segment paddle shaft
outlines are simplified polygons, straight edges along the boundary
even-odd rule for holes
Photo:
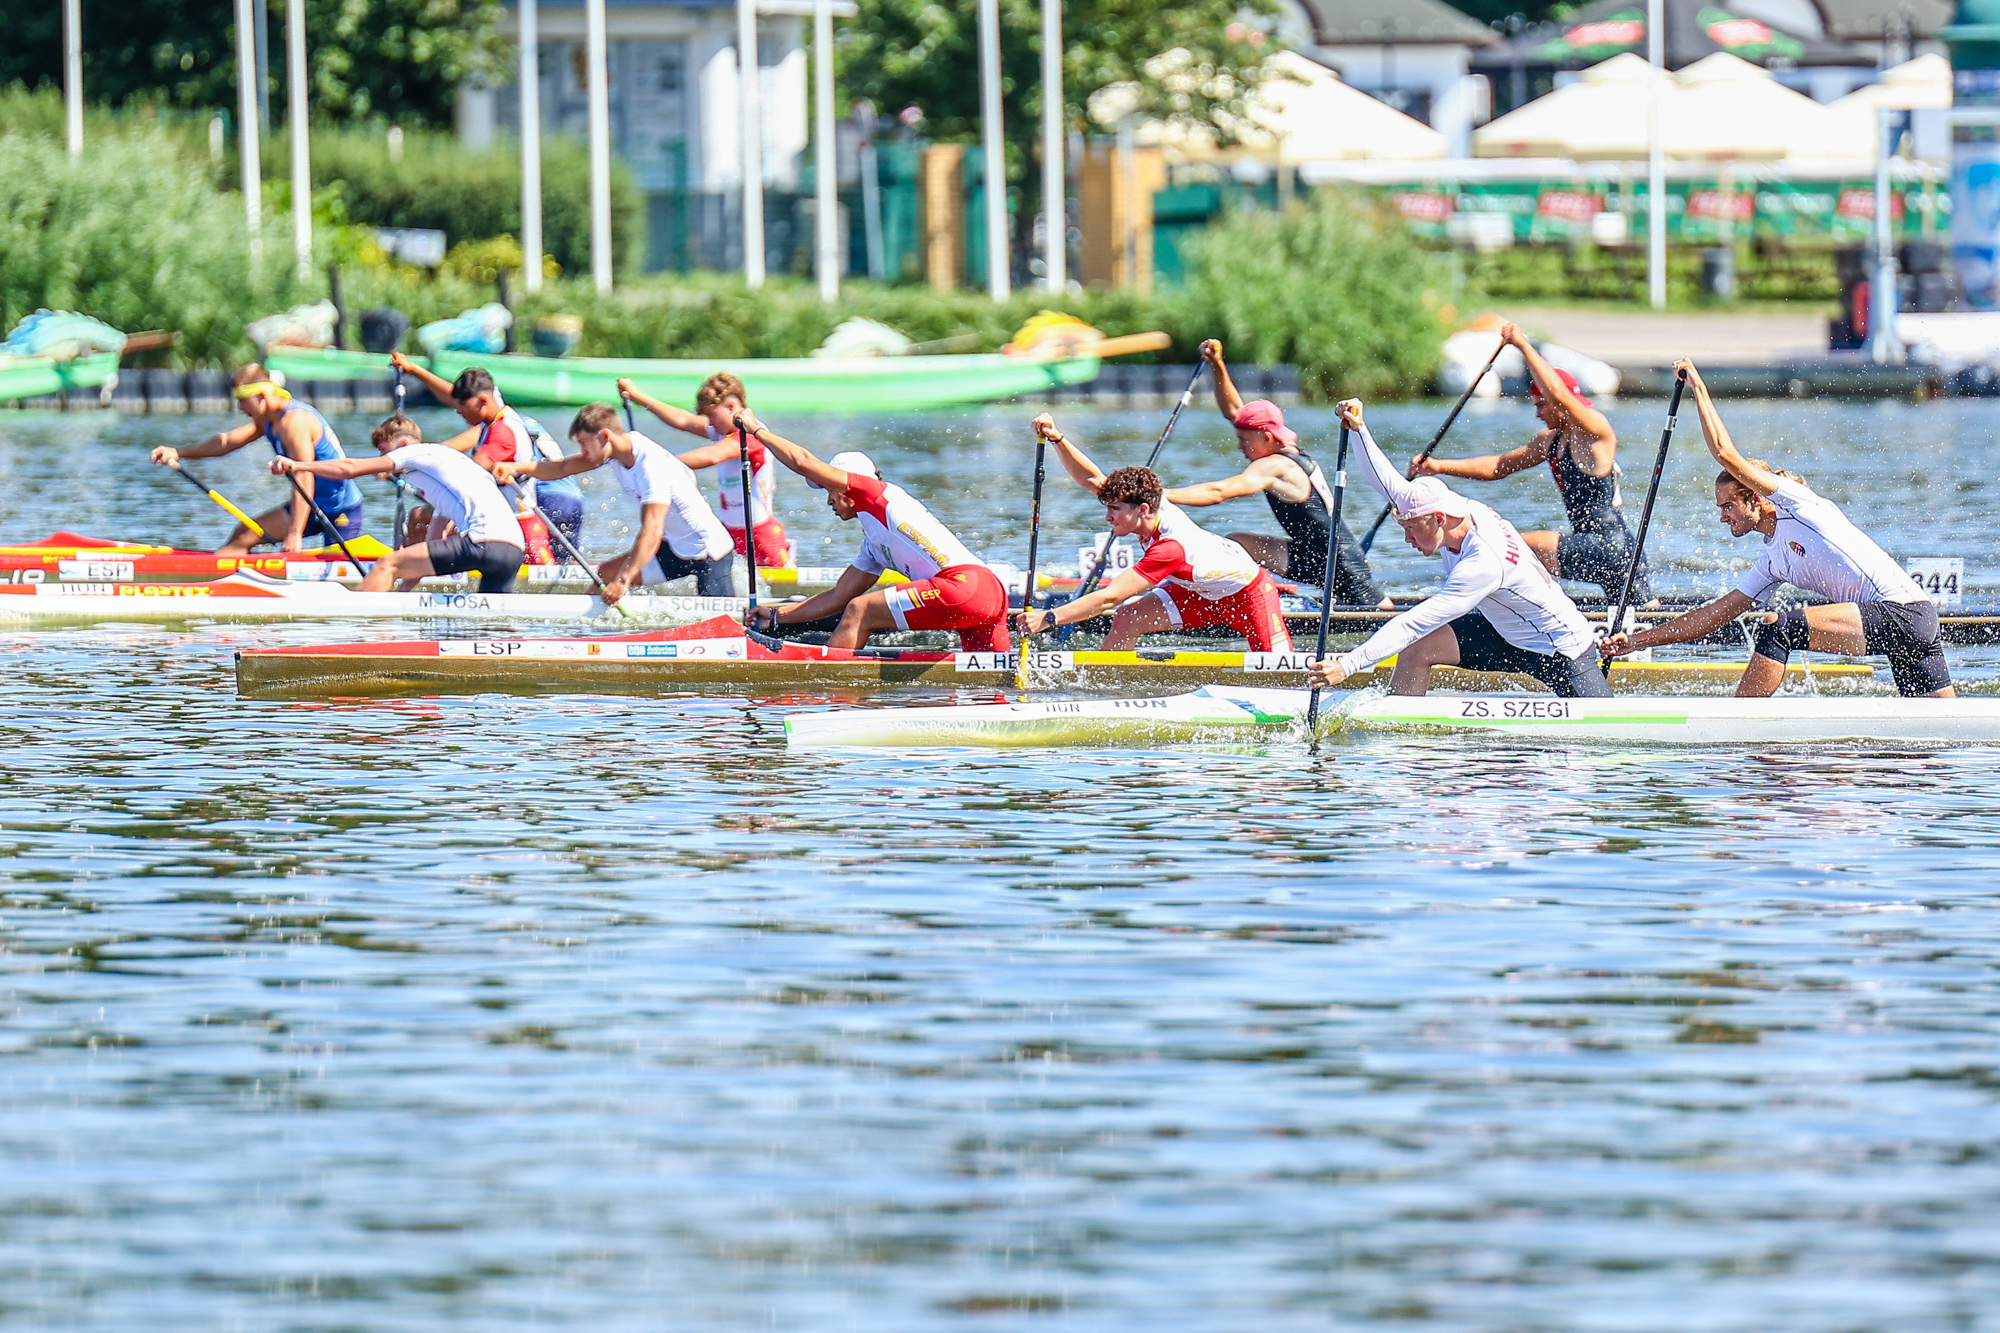
[[[1186,388],[1173,408],[1162,432],[1149,454],[1144,466],[1150,469],[1154,467],[1168,440],[1182,411],[1189,405],[1196,387],[1206,367],[1204,363],[1197,366]],[[1107,565],[1114,539],[1108,534],[1092,567],[1074,597],[1081,598],[1094,590]],[[1074,629],[1074,625],[1064,625],[1058,635],[1059,642],[1066,642]]]
[[[219,493],[188,473],[178,460],[171,465],[171,470],[182,476],[200,492],[235,518],[260,539],[266,539],[267,535],[260,525]]]
[[[1343,424],[1340,433],[1330,515],[1325,571],[1314,661],[1323,660],[1328,649],[1331,609],[1333,602],[1339,554],[1338,527],[1346,483],[1345,464],[1350,442],[1350,428]],[[1307,718],[1309,734],[1316,746],[1320,690],[1316,685],[1310,692]]]
[[[747,577],[748,616],[746,624],[754,626],[757,607],[755,529],[751,507],[752,479],[748,428],[740,416],[734,419],[739,437],[740,475]]]
[[[1418,456],[1417,462],[1425,461],[1431,456],[1464,408],[1478,385],[1490,371],[1507,344],[1503,341],[1479,373],[1474,376],[1459,398],[1436,434]],[[1364,553],[1369,551],[1380,529],[1393,510],[1386,504],[1358,545]]]
[[[319,505],[311,492],[305,489],[298,481],[295,473],[287,472],[287,476],[295,493],[304,499],[321,524],[325,534],[336,543],[353,566],[358,574],[362,572],[361,562],[353,553],[339,533],[332,520]]]
[[[1626,615],[1663,474],[1664,466],[1677,421],[1677,415],[1687,381],[1684,372],[1676,377],[1647,493],[1634,539],[1634,544],[1617,603],[1607,630],[1607,638],[1620,633]],[[1610,659],[1605,658],[1607,672]]]
[[[1031,633],[1027,630],[1028,616],[1034,609],[1041,504],[1044,486],[1046,440],[1038,435],[1036,443],[1029,544],[1023,595],[1022,639],[1017,652],[1015,679],[1017,688],[1028,688],[1028,658]]]

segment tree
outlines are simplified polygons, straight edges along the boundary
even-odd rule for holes
[[[414,124],[449,124],[454,90],[465,75],[493,67],[505,56],[495,28],[503,8],[498,0],[306,0],[312,114],[336,121],[381,117]],[[88,100],[115,106],[144,102],[188,109],[234,107],[236,96],[234,5],[231,0],[146,0],[142,3],[88,5],[84,13],[84,83]],[[61,83],[61,7],[43,0],[0,0],[0,84],[19,82],[32,87]],[[284,7],[278,0],[257,0],[271,5],[269,69],[273,102],[281,107],[284,88]]]
[[[1066,0],[1064,7],[1064,120],[1072,129],[1100,135],[1109,131],[1087,115],[1091,97],[1112,85],[1133,84],[1139,111],[1151,116],[1214,128],[1226,139],[1228,116],[1242,114],[1244,97],[1263,77],[1262,62],[1276,50],[1277,0]],[[924,133],[934,141],[977,141],[981,133],[977,7],[973,0],[859,0],[859,15],[836,30],[837,85],[845,98],[867,98],[890,117],[913,105],[922,112]],[[1000,0],[1002,96],[1008,179],[1022,201],[1014,239],[1016,274],[1022,271],[1032,243],[1028,221],[1040,210],[1039,139],[1042,102],[1039,0]]]

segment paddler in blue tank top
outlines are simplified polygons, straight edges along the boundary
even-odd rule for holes
[[[1530,375],[1530,393],[1543,428],[1527,445],[1504,454],[1453,460],[1434,457],[1413,464],[1411,476],[1436,475],[1474,480],[1495,480],[1547,463],[1572,527],[1567,535],[1545,530],[1525,532],[1521,535],[1548,571],[1560,579],[1599,584],[1609,600],[1619,596],[1633,548],[1632,534],[1619,507],[1615,433],[1607,418],[1582,393],[1573,375],[1550,365],[1514,323],[1502,325],[1501,340],[1520,350]],[[1653,601],[1643,560],[1633,582],[1634,601],[1642,605]]]
[[[233,453],[261,438],[269,442],[274,455],[305,462],[346,458],[333,428],[314,407],[294,401],[260,364],[244,366],[234,377],[234,400],[249,421],[184,450],[164,446],[152,450],[152,462],[170,466],[182,459],[216,458]],[[363,497],[355,481],[319,478],[313,487],[313,500],[333,520],[334,532],[326,531],[311,505],[294,490],[287,501],[254,518],[265,534],[261,537],[240,523],[216,554],[241,555],[261,543],[274,543],[287,552],[304,549],[307,538],[319,537],[323,546],[360,537],[363,525]]]

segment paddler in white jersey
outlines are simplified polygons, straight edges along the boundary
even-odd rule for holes
[[[492,476],[462,454],[439,444],[422,444],[419,428],[406,417],[392,416],[376,428],[371,438],[380,455],[376,458],[299,461],[285,455],[272,460],[273,473],[299,472],[335,479],[391,474],[405,476],[431,510],[430,539],[406,545],[377,560],[357,590],[365,592],[387,591],[399,581],[412,581],[433,574],[479,573],[481,593],[510,592],[525,556],[525,539],[511,503],[500,493]]]
[[[1053,609],[1024,612],[1024,627],[1032,634],[1054,625],[1071,624],[1116,611],[1103,647],[1111,651],[1129,650],[1143,634],[1212,626],[1228,627],[1243,635],[1252,652],[1290,652],[1293,647],[1273,579],[1239,543],[1208,533],[1168,500],[1159,476],[1146,467],[1125,467],[1106,475],[1043,414],[1031,423],[1038,435],[1054,444],[1067,472],[1103,504],[1112,537],[1137,536],[1145,548],[1140,561],[1099,588]]]
[[[1309,671],[1315,687],[1330,687],[1392,656],[1396,656],[1391,693],[1420,696],[1428,690],[1432,667],[1443,665],[1532,676],[1563,697],[1608,697],[1611,693],[1587,622],[1513,525],[1489,507],[1456,494],[1435,477],[1408,479],[1381,452],[1364,424],[1362,403],[1351,399],[1339,405],[1340,418],[1359,441],[1352,458],[1356,472],[1389,501],[1411,547],[1443,558],[1447,576],[1443,588],[1413,608],[1393,618],[1357,649],[1314,664]]]
[[[1739,697],[1767,697],[1779,687],[1790,652],[1799,649],[1852,656],[1885,655],[1901,695],[1956,698],[1941,644],[1937,609],[1913,579],[1842,513],[1838,506],[1811,490],[1800,478],[1738,452],[1692,362],[1684,359],[1675,365],[1688,376],[1710,453],[1723,470],[1715,481],[1715,497],[1722,522],[1736,538],[1757,531],[1765,548],[1734,591],[1658,626],[1609,639],[1605,651],[1618,655],[1650,647],[1700,639],[1763,603],[1784,583],[1827,597],[1831,603],[1767,614],[1736,692]]]
[[[601,563],[598,571],[604,585],[599,593],[607,605],[614,604],[651,569],[657,583],[693,576],[700,596],[725,597],[734,594],[730,540],[704,499],[693,473],[663,446],[643,434],[624,430],[617,411],[608,404],[591,404],[577,412],[569,431],[580,452],[573,456],[531,464],[495,463],[494,476],[504,484],[524,475],[548,482],[604,467],[640,509],[641,523],[630,550]]]
[[[872,461],[862,452],[843,452],[826,461],[764,427],[745,409],[740,418],[753,437],[813,488],[826,491],[828,508],[842,521],[858,521],[862,530],[862,548],[832,589],[785,608],[758,606],[756,625],[770,629],[840,615],[828,646],[843,649],[862,648],[873,634],[893,630],[956,630],[964,652],[1010,652],[1008,595],[999,577],[921,503],[897,486],[884,482]],[[893,570],[911,581],[894,587],[873,591],[880,574]]]
[[[718,489],[718,516],[730,534],[738,554],[747,554],[744,514],[740,442],[735,438],[732,422],[747,409],[747,391],[740,378],[726,371],[711,374],[697,390],[695,413],[644,395],[629,378],[618,380],[619,393],[677,430],[701,437],[711,443],[675,455],[693,471],[714,467]],[[748,449],[751,470],[750,523],[756,546],[755,564],[761,568],[792,568],[794,561],[787,533],[774,514],[777,468],[762,444],[752,440]]]

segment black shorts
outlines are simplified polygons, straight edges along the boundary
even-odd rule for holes
[[[1385,594],[1374,580],[1367,556],[1342,520],[1336,527],[1339,557],[1334,588],[1334,600],[1337,605],[1372,607],[1378,606]],[[1287,539],[1287,566],[1283,577],[1312,589],[1323,589],[1326,573],[1326,553],[1323,547],[1312,549],[1311,544]]]
[[[1608,600],[1620,596],[1632,552],[1632,537],[1621,523],[1616,529],[1563,534],[1558,540],[1557,557],[1560,578],[1577,582],[1594,583],[1603,588]],[[1651,599],[1646,566],[1642,560],[1633,582],[1633,604],[1643,604]]]
[[[1523,674],[1543,682],[1561,697],[1609,697],[1613,695],[1595,649],[1588,648],[1576,659],[1530,652],[1506,641],[1483,615],[1475,612],[1455,619],[1449,625],[1458,641],[1460,667],[1466,670]]]
[[[427,552],[434,571],[439,574],[478,573],[480,577],[480,591],[487,593],[504,593],[512,590],[524,558],[524,549],[517,545],[493,541],[473,542],[460,532],[448,537],[427,542]]]
[[[1950,687],[1952,682],[1941,644],[1939,617],[1935,605],[1927,600],[1915,603],[1868,601],[1857,603],[1866,652],[1887,657],[1898,692],[1904,696],[1929,695]]]
[[[713,559],[682,559],[662,544],[650,566],[662,583],[690,576],[696,577],[697,595],[709,597],[726,597],[734,595],[732,572],[733,554]]]

